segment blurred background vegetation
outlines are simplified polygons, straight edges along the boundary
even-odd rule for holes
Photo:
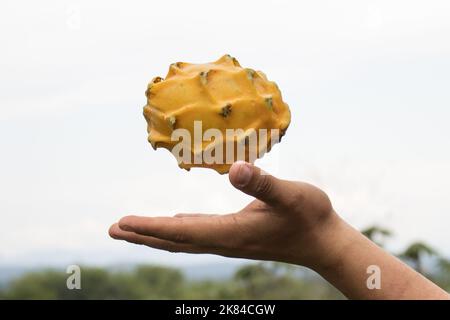
[[[238,267],[230,278],[222,279],[189,279],[181,270],[171,267],[148,265],[142,265],[126,270],[115,270],[81,266],[81,290],[67,290],[66,281],[69,275],[62,271],[54,269],[40,270],[26,273],[10,281],[0,289],[0,299],[7,299],[345,299],[340,293],[319,276],[310,270],[296,266],[279,263],[267,262],[258,262]],[[442,256],[434,249],[422,242],[415,242],[406,247],[403,252],[395,254],[401,259],[446,290],[450,292],[450,261]],[[391,231],[378,226],[373,226],[361,232],[382,247],[392,235]]]

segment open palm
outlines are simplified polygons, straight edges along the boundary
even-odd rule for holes
[[[233,165],[229,173],[230,182],[237,188],[257,198],[239,212],[222,215],[206,214],[177,214],[173,217],[154,217],[126,216],[117,223],[111,226],[109,233],[113,238],[173,252],[208,253],[232,257],[281,261],[295,263],[308,264],[309,258],[314,253],[313,246],[320,234],[315,231],[320,223],[322,229],[334,214],[328,197],[322,191],[309,184],[278,179],[270,175],[262,174],[260,169],[250,164],[240,162]]]

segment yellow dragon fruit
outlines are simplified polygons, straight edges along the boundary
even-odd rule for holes
[[[225,55],[215,62],[200,64],[195,64],[180,62],[171,65],[165,79],[157,76],[150,82],[146,91],[147,104],[144,108],[144,115],[147,122],[148,140],[155,149],[161,147],[170,150],[177,159],[180,167],[188,170],[192,167],[200,167],[211,168],[222,174],[228,172],[233,162],[243,160],[252,162],[268,151],[284,134],[290,122],[290,111],[288,105],[283,102],[280,91],[275,83],[268,80],[264,73],[247,68],[242,68],[235,58]]]

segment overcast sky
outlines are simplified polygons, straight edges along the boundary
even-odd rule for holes
[[[164,253],[111,240],[106,233],[109,225],[125,214],[167,215],[179,212],[206,212],[225,213],[237,210],[252,199],[231,188],[226,175],[222,176],[211,170],[197,169],[187,172],[178,168],[172,155],[164,149],[153,151],[146,140],[146,124],[142,114],[147,83],[156,75],[164,76],[170,63],[178,61],[199,62],[213,61],[226,53],[235,56],[243,66],[262,70],[278,84],[292,112],[292,122],[283,141],[257,164],[283,178],[308,181],[324,189],[331,197],[337,211],[355,227],[362,228],[375,223],[395,230],[392,249],[399,250],[412,240],[424,240],[450,256],[450,18],[450,1],[149,1],[3,1],[0,7],[0,210],[2,230],[0,234],[0,265],[42,265],[78,262],[93,263],[128,263],[140,261],[178,264],[224,262],[225,258]]]

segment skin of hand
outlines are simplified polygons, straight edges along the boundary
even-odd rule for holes
[[[229,177],[232,186],[256,198],[249,205],[237,212],[223,215],[203,214],[177,214],[173,217],[154,217],[126,216],[110,227],[109,234],[113,238],[173,252],[206,253],[234,257],[285,262],[305,266],[316,271],[350,298],[363,299],[448,299],[450,295],[394,257],[384,251],[346,223],[336,214],[328,197],[323,191],[307,183],[282,180],[265,173],[255,166],[244,162],[237,162],[230,168]],[[368,289],[366,282],[369,275],[366,269],[373,264],[381,269],[381,289]]]

